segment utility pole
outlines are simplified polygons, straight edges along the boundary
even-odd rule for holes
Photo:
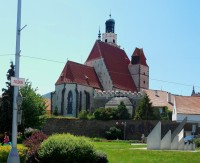
[[[17,100],[19,89],[19,87],[18,86],[14,86],[13,104],[13,112],[12,129],[12,147],[9,153],[8,160],[7,162],[10,163],[20,163],[19,154],[18,155],[17,144],[17,110],[18,112]],[[16,45],[15,62],[15,77],[18,78],[19,78],[19,74],[20,56],[20,34],[22,29],[21,28],[21,0],[18,0],[17,15],[17,22],[16,39]]]

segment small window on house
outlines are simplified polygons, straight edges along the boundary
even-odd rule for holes
[[[145,75],[145,71],[143,74]]]
[[[145,81],[142,82],[145,84]]]
[[[107,39],[105,39],[106,44],[107,43]]]
[[[115,39],[113,39],[113,43],[115,43]]]

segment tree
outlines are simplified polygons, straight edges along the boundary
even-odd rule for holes
[[[153,108],[149,98],[146,94],[141,100],[137,106],[135,112],[134,120],[153,120],[157,119],[155,115],[154,114]]]
[[[15,65],[14,67],[13,62],[10,63],[10,68],[6,74],[7,78],[6,87],[8,88],[3,88],[2,91],[2,100],[0,108],[0,132],[5,132],[11,133],[12,129],[12,124],[13,106],[13,96],[14,88],[15,87],[11,86],[11,76],[12,78],[15,74],[15,69],[14,71]]]
[[[96,111],[94,113],[94,118],[100,120],[111,120],[126,119],[130,119],[130,114],[129,114],[127,109],[123,101],[121,101],[117,108],[100,108],[96,109]]]
[[[127,108],[126,107],[123,101],[122,100],[118,106],[118,110],[117,110],[119,118],[118,116],[118,118],[121,119],[130,119],[130,115]]]
[[[37,89],[33,89],[32,86],[32,84],[28,81],[27,80],[25,86],[20,89],[21,95],[22,93],[23,100],[21,108],[23,112],[22,115],[22,123],[19,127],[23,134],[25,128],[29,128],[28,127],[40,129],[42,126],[46,121],[46,107],[47,107],[44,99],[42,96],[36,93]]]

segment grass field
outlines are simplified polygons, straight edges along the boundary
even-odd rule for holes
[[[123,142],[119,142],[115,141],[117,142],[94,142],[95,147],[99,150],[104,151],[108,156],[109,163],[158,163],[196,163],[200,162],[200,152],[199,150],[195,151],[161,151],[149,150],[143,149],[147,146],[145,145],[131,145],[131,143]]]

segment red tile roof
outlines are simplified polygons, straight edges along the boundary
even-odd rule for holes
[[[184,114],[200,114],[200,97],[187,96],[183,96],[173,95],[171,93],[171,100],[170,104],[167,100],[168,92],[164,91],[157,90],[144,90],[150,99],[150,102],[152,102],[152,106],[155,107],[162,107],[166,106],[170,109],[169,110],[173,111],[174,105],[174,98],[176,105],[177,113]],[[157,95],[156,96],[156,91],[157,91]]]
[[[114,88],[125,90],[133,91],[137,91],[137,89],[133,80],[128,69],[128,65],[130,64],[130,61],[126,54],[124,50],[123,50],[118,47],[100,41],[96,41],[86,61],[87,62],[91,61],[96,59],[103,58],[107,69],[113,83]]]
[[[68,61],[65,66],[59,78],[56,83],[56,85],[62,84],[65,83],[75,83],[91,87],[99,89],[103,88],[102,87],[96,74],[93,67],[91,67],[81,64],[70,61]]]
[[[175,99],[176,103],[176,107],[177,113],[184,114],[191,114],[193,115],[198,114],[199,116],[200,112],[200,97],[186,96],[176,96]]]
[[[159,90],[144,90],[145,92],[148,96],[153,107],[161,107],[159,108],[167,106],[169,110],[173,111],[174,102],[174,98],[175,96],[171,94],[171,100],[170,104],[167,100],[168,92]]]
[[[146,62],[146,58],[144,54],[143,49],[135,48],[135,50],[132,55],[132,58],[131,63],[134,64],[140,64],[146,66],[148,66]]]

